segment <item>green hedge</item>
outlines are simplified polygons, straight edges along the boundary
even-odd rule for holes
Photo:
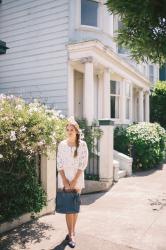
[[[159,124],[155,123],[146,123],[142,122],[142,123],[130,125],[127,128],[117,127],[114,132],[114,142],[115,148],[116,150],[133,157],[133,170],[145,170],[150,169],[156,166],[165,158],[166,142],[166,133],[165,129],[160,126]]]
[[[159,81],[155,86],[155,87],[150,98],[150,109],[151,107],[150,116],[150,121],[153,122],[157,122],[163,127],[166,129],[166,81]]]
[[[35,159],[28,159],[24,154],[20,154],[15,160],[13,163],[13,167],[12,172],[5,171],[1,172],[0,177],[0,222],[7,221],[11,219],[15,218],[24,213],[31,212],[39,212],[44,205],[46,205],[46,195],[39,183],[35,169],[36,170]],[[12,164],[9,162],[10,166]]]

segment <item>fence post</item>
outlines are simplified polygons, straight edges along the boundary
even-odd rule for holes
[[[108,182],[110,185],[110,187],[113,182],[113,132],[114,122],[110,119],[100,119],[99,122],[99,124],[102,130],[103,130],[103,134],[101,138],[100,139],[100,162],[99,167],[100,165],[99,173],[99,177],[100,181]]]
[[[47,194],[47,200],[46,213],[49,213],[54,212],[55,208],[56,187],[56,153],[55,151],[51,152],[48,151],[48,156],[44,155],[41,156],[41,182],[42,186]]]

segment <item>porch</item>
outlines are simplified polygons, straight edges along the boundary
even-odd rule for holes
[[[105,46],[100,41],[89,41],[68,45],[69,58],[68,69],[68,116],[73,115],[78,118],[87,118],[89,125],[95,120],[107,118],[113,120],[115,124],[129,124],[134,122],[149,121],[149,104],[150,82],[138,72],[133,67],[123,60],[117,55],[111,51],[111,49]]]

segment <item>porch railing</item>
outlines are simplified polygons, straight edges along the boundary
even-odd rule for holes
[[[94,138],[91,144],[91,146],[89,150],[89,154],[88,165],[86,169],[85,170],[85,179],[88,180],[99,180],[99,166],[100,158],[99,139]],[[100,127],[96,125],[97,126],[91,126],[90,129],[92,130],[94,130]]]

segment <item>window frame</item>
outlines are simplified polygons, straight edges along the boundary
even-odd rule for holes
[[[149,64],[148,71],[148,77],[150,82],[153,83],[155,82],[155,69],[153,64]],[[150,74],[150,67],[152,70],[152,74]]]
[[[125,85],[125,119],[126,121],[130,121],[131,119],[131,104],[132,106],[131,100],[132,96],[131,95],[132,93],[131,88],[131,84],[128,82],[126,82]],[[127,117],[127,99],[129,102],[129,110],[128,111],[129,117]],[[127,95],[127,84],[129,87],[129,95]]]
[[[86,30],[93,31],[101,31],[102,27],[102,6],[103,0],[90,0],[96,2],[100,5],[98,6],[97,21],[97,27],[88,25],[85,25],[81,24],[81,0],[76,0],[76,14],[77,12],[76,21],[76,29]]]
[[[110,80],[110,118],[113,120],[118,121],[120,118],[120,107],[121,93],[120,85],[120,81],[114,80]],[[111,113],[111,97],[119,98],[118,99],[119,105],[118,106],[119,110],[118,111],[118,117],[116,117],[112,118]],[[115,94],[111,93],[111,82],[115,82],[118,83],[119,87],[119,94]],[[115,106],[115,115],[116,113],[116,104]]]

